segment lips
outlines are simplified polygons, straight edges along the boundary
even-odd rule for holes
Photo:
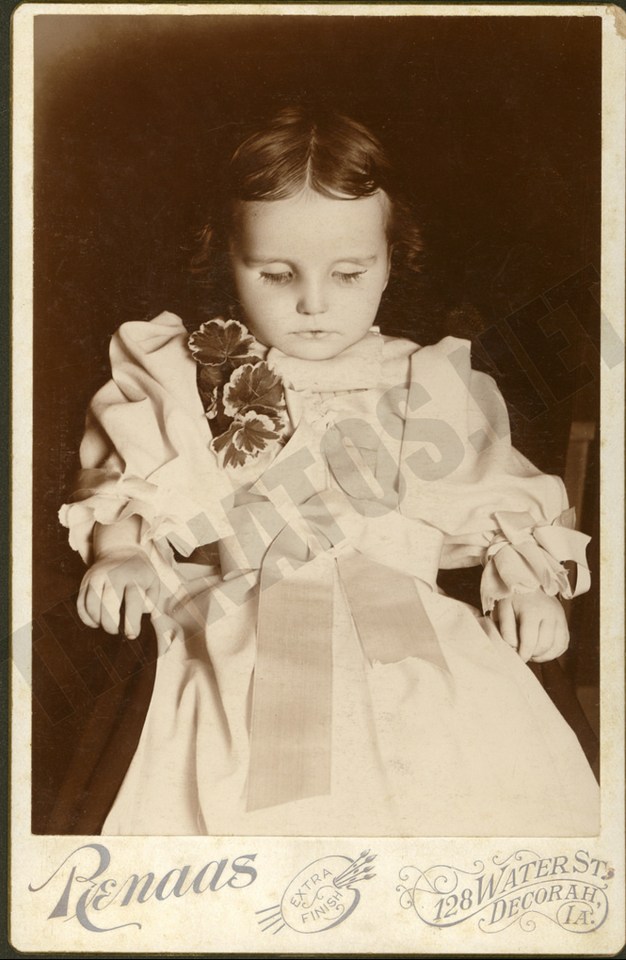
[[[307,331],[300,331],[294,332],[294,335],[300,338],[314,340],[322,340],[336,335],[334,331],[314,330],[309,330]]]

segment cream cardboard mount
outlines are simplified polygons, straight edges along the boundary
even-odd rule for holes
[[[12,650],[10,792],[9,940],[16,951],[80,954],[296,953],[300,955],[364,953],[499,955],[506,954],[607,956],[619,951],[625,940],[624,903],[623,475],[624,209],[624,13],[612,5],[545,6],[381,5],[124,4],[24,3],[13,16],[13,491]],[[188,40],[200,18],[211,18],[217,35],[246,37],[241,55],[253,59],[273,31],[279,45],[282,29],[302,17],[326,18],[329,43],[349,19],[355,30],[378,17],[394,25],[399,40],[406,30],[461,23],[471,46],[473,25],[484,21],[532,30],[540,44],[542,24],[562,23],[565,37],[570,17],[587,18],[600,30],[602,49],[602,184],[601,341],[598,368],[601,378],[600,634],[601,792],[600,831],[592,836],[423,837],[118,836],[48,834],[31,830],[32,652],[36,646],[38,601],[31,588],[38,539],[32,537],[33,499],[47,494],[33,486],[42,444],[33,446],[33,428],[44,414],[36,403],[32,421],[33,351],[43,342],[41,302],[33,298],[46,255],[33,239],[46,173],[48,133],[56,121],[40,83],[43,64],[64,64],[47,74],[50,92],[68,90],[93,52],[93,37],[112,23],[119,27],[110,69],[119,69],[142,31],[171,35],[173,45],[184,26]],[[351,56],[362,71],[357,42],[347,39],[336,56]],[[124,133],[140,142],[150,135],[150,123]],[[35,46],[36,30],[46,20],[48,47]],[[87,148],[68,137],[63,148],[70,152]],[[115,170],[97,189],[114,191]],[[46,595],[55,599],[52,574]],[[125,104],[111,103],[112,116]],[[57,411],[70,409],[56,398]],[[51,366],[63,362],[51,354]]]

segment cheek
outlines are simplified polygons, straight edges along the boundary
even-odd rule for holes
[[[362,291],[362,304],[367,307],[376,310],[382,297],[385,287],[384,282],[379,282],[373,283]]]
[[[272,314],[273,310],[273,302],[270,291],[256,278],[252,279],[245,276],[235,277],[235,290],[239,301],[244,310],[249,325],[259,324],[263,325]]]
[[[269,319],[278,319],[293,312],[293,295],[288,287],[272,286],[259,281],[255,278],[255,282],[242,284],[239,293],[240,302],[245,306],[248,313],[262,321]]]
[[[264,342],[267,335],[280,328],[281,320],[290,312],[275,291],[257,280],[251,281],[242,278],[241,282],[236,285],[237,296],[243,310],[244,320],[251,331]]]

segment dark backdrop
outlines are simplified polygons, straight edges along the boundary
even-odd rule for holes
[[[587,17],[141,16],[43,16],[35,18],[35,424],[33,829],[43,832],[87,718],[139,674],[146,655],[136,648],[123,671],[115,641],[79,625],[72,607],[83,570],[57,521],[57,510],[70,491],[84,415],[89,398],[107,377],[109,336],[126,320],[147,319],[168,308],[192,324],[207,313],[201,290],[187,268],[215,181],[216,164],[238,138],[246,122],[296,97],[318,98],[373,125],[390,148],[419,212],[427,245],[422,280],[412,287],[391,286],[384,319],[386,329],[427,344],[449,333],[473,338],[475,364],[495,374],[510,404],[515,443],[545,471],[562,473],[572,419],[598,422],[599,371],[597,285],[600,261],[600,19]],[[570,672],[580,682],[597,684],[597,589],[577,606]],[[597,532],[596,444],[591,445],[584,520],[588,532]],[[141,727],[138,718],[128,729],[131,741]]]

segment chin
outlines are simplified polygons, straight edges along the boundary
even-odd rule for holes
[[[346,348],[346,344],[331,343],[318,343],[312,342],[305,345],[291,345],[287,354],[300,359],[311,360],[325,360],[333,358],[342,352]]]

